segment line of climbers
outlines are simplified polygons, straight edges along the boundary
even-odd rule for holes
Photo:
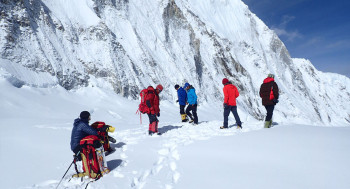
[[[149,135],[157,133],[158,135],[158,121],[157,117],[161,116],[160,115],[159,102],[159,93],[163,90],[163,86],[159,84],[156,88],[156,91],[151,85],[146,89],[142,90],[140,94],[141,98],[141,102],[138,110],[142,113],[148,115],[150,121],[149,128]],[[197,108],[198,105],[197,100],[197,96],[194,87],[188,83],[184,83],[186,84],[181,88],[178,84],[174,85],[177,92],[181,118],[182,122],[186,122],[191,118],[189,122],[195,124],[193,125],[198,125],[198,121]],[[268,77],[264,80],[262,85],[261,85],[259,94],[262,99],[262,103],[267,111],[267,115],[265,119],[264,128],[270,128],[272,124],[272,118],[274,107],[278,102],[279,92],[278,87],[274,79],[274,74],[268,74]],[[223,86],[224,100],[223,104],[224,110],[223,116],[224,118],[223,126],[220,127],[220,129],[224,129],[228,128],[228,119],[230,112],[232,112],[236,121],[237,128],[240,129],[242,128],[242,123],[238,114],[237,110],[237,106],[236,99],[239,95],[239,92],[236,86],[231,83],[226,77],[222,81]]]
[[[71,149],[74,153],[74,159],[72,163],[74,163],[77,174],[73,175],[73,177],[79,177],[88,176],[91,178],[98,179],[109,171],[104,160],[105,155],[104,152],[112,153],[115,150],[110,147],[109,142],[115,143],[117,141],[108,135],[108,132],[114,132],[115,128],[102,122],[96,122],[89,126],[89,122],[91,118],[90,112],[84,111],[80,113],[80,117],[74,120],[74,122],[71,137]],[[151,86],[148,87],[140,92],[141,100],[138,110],[143,114],[147,114],[149,118],[149,135],[158,134],[158,126],[160,113],[159,102],[159,95],[163,89],[163,85],[158,84],[155,89]],[[182,88],[177,84],[174,86],[177,91],[178,99],[177,101],[180,106],[180,113],[182,122],[188,122],[198,126],[197,103],[197,95],[194,87],[186,82]],[[278,86],[274,80],[274,74],[268,74],[268,77],[264,80],[259,92],[262,102],[266,109],[267,113],[264,126],[266,128],[270,128],[272,123],[272,118],[274,107],[278,102],[279,94]],[[227,78],[222,79],[224,99],[223,105],[224,111],[223,115],[224,119],[223,125],[219,129],[224,129],[228,128],[228,119],[230,112],[232,112],[236,121],[237,129],[242,129],[242,123],[238,114],[236,99],[239,95],[239,92],[236,86],[231,83]],[[82,161],[82,167],[84,172],[80,173],[77,168],[76,161]]]
[[[184,87],[180,87],[177,83],[175,86],[176,91],[177,90],[178,99],[177,102],[179,103],[180,107],[180,113],[182,121],[183,122],[187,122],[188,120],[187,115],[191,120],[190,119],[189,123],[194,123],[194,125],[198,125],[197,105],[197,96],[194,87],[188,83],[185,83]],[[185,109],[186,105],[188,105],[186,109],[186,112]]]
[[[278,102],[279,94],[278,84],[274,80],[274,74],[268,74],[268,78],[264,79],[263,83],[260,88],[259,94],[262,100],[262,104],[265,108],[267,110],[267,114],[265,120],[264,128],[270,128],[272,124],[272,118],[274,107]],[[223,105],[224,107],[224,122],[220,129],[224,129],[228,128],[228,117],[231,111],[232,112],[236,121],[237,129],[242,129],[242,123],[238,114],[237,110],[236,99],[239,95],[237,87],[230,82],[226,77],[221,81],[224,86],[223,90],[224,96],[224,101]]]

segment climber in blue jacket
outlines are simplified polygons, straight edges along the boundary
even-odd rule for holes
[[[180,107],[180,113],[182,122],[186,122],[188,121],[187,116],[185,112],[185,110],[187,99],[187,94],[185,90],[177,84],[176,83],[175,88],[177,91],[178,98],[177,102],[179,103]]]
[[[187,101],[188,105],[186,109],[186,114],[192,119],[189,121],[191,124],[193,121],[196,126],[198,124],[197,107],[197,96],[195,90],[195,88],[191,85],[189,83],[185,83],[184,87],[187,92]],[[192,110],[192,115],[191,113]]]
[[[90,113],[88,111],[84,111],[80,113],[80,118],[75,119],[74,122],[72,131],[71,135],[71,139],[70,146],[71,144],[71,149],[76,155],[80,150],[80,140],[89,135],[94,135],[98,136],[98,131],[90,126],[89,127],[89,122],[91,119]]]

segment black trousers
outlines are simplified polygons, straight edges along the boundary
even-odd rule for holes
[[[193,119],[195,124],[198,124],[197,108],[197,104],[193,104],[195,105],[188,105],[186,109],[186,114],[192,119]],[[191,113],[192,110],[192,115]],[[192,116],[193,113],[193,118]]]
[[[187,105],[180,105],[180,112],[181,116],[183,114],[185,114],[185,106]]]
[[[228,119],[230,112],[232,112],[236,121],[236,123],[238,126],[242,126],[242,124],[240,120],[240,118],[237,111],[237,106],[228,106],[228,105],[224,107],[224,125],[222,126],[227,127],[228,127]]]
[[[152,124],[154,122],[158,121],[156,114],[148,114],[150,124]]]
[[[266,107],[265,105],[266,112],[267,110],[267,114],[265,120],[266,121],[270,121],[272,118],[275,105],[267,105]]]

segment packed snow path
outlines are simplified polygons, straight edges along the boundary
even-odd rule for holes
[[[233,125],[228,129],[222,130],[218,127],[223,123],[220,121],[205,121],[195,125],[188,123],[164,123],[160,126],[159,131],[162,135],[158,135],[148,136],[148,125],[144,125],[139,128],[121,131],[110,135],[117,139],[117,144],[110,144],[117,150],[106,157],[108,166],[111,171],[108,175],[106,175],[96,182],[89,184],[89,188],[155,188],[153,187],[170,189],[174,188],[182,175],[177,170],[177,162],[181,157],[178,151],[178,147],[185,146],[199,140],[208,140],[213,137],[220,136],[229,136],[261,128],[261,124],[251,125],[242,129],[238,129]],[[70,174],[60,188],[79,188],[88,182],[81,183],[79,179],[68,181]],[[55,186],[59,181],[37,185],[38,188]]]

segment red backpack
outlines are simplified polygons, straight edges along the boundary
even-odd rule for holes
[[[106,122],[102,122],[99,121],[95,122],[90,126],[98,130],[99,131],[98,134],[101,138],[101,139],[103,142],[104,151],[109,152],[111,152],[112,151],[110,146],[108,132],[107,134],[109,127],[109,126],[104,123]]]
[[[143,89],[140,93],[141,101],[139,105],[138,111],[143,114],[147,113],[151,112],[150,111],[146,103],[146,97],[148,93],[148,90],[147,89]]]
[[[97,136],[93,135],[88,135],[90,136],[85,137],[80,141],[80,145],[82,146],[81,154],[84,173],[80,174],[78,173],[76,177],[85,176],[89,176],[89,177],[94,179],[98,179],[104,175],[105,174],[109,173],[109,169],[108,169],[106,164],[104,152],[104,148],[103,148],[99,138]],[[75,177],[74,174],[73,177]]]
[[[142,125],[142,119],[141,114],[143,114],[147,113],[147,114],[151,112],[149,107],[148,107],[146,103],[147,99],[151,97],[150,95],[155,95],[154,88],[151,86],[150,86],[146,89],[144,89],[140,92],[141,102],[140,102],[138,110],[136,111],[136,115],[139,111],[140,113],[140,122]]]
[[[273,86],[272,84],[271,88],[269,100],[273,100],[275,98],[274,95],[273,90]]]

